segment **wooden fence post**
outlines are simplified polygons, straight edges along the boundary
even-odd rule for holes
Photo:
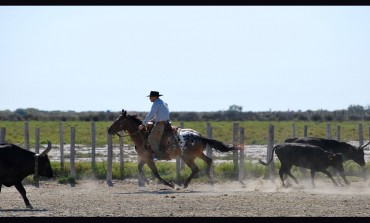
[[[234,179],[237,180],[238,180],[239,175],[238,172],[239,167],[238,162],[239,157],[238,156],[238,150],[233,150],[233,154],[234,172]],[[233,122],[233,144],[236,145],[238,144],[239,125],[240,124],[235,122],[234,124]]]
[[[292,127],[292,138],[296,138],[296,126],[293,122]]]
[[[34,172],[34,176],[33,178],[34,182],[34,186],[38,188],[39,186],[39,180],[38,167],[39,155],[37,152],[34,157],[35,163]]]
[[[74,182],[76,177],[75,164],[75,127],[71,127],[71,137],[70,154],[70,178],[72,179],[71,184],[71,186],[74,186]]]
[[[331,124],[329,123],[327,123],[326,130],[326,135],[327,139],[331,139]]]
[[[210,122],[207,122],[207,129],[206,127],[207,138],[213,139],[211,138],[213,138],[212,129]],[[207,144],[206,149],[206,156],[207,156],[212,159],[213,159],[213,152],[211,147]],[[210,172],[210,174],[213,178],[214,174],[214,165],[212,161]]]
[[[108,134],[108,127],[106,132],[107,134],[107,150],[108,148],[107,155],[107,174],[106,178],[108,186],[112,187],[113,186],[112,179],[112,164],[113,156],[112,139],[112,135]]]
[[[35,130],[35,153],[38,154],[39,154],[40,142],[40,130],[41,129],[37,128]]]
[[[124,146],[124,142],[123,140],[124,132],[123,129],[120,133],[122,137],[119,138],[120,144],[120,179],[124,180],[124,150],[123,152]]]
[[[182,160],[180,156],[177,156],[176,159],[176,180],[178,184],[180,183],[181,179],[181,171],[185,169],[185,164],[183,160]],[[184,128],[184,124],[182,120],[180,123],[180,128],[182,129]]]
[[[62,173],[64,170],[64,137],[63,124],[61,121],[59,124],[59,128],[60,144],[60,166]]]
[[[363,135],[363,130],[362,123],[359,123],[358,126],[359,142],[359,146],[363,145],[364,144]]]
[[[95,122],[91,122],[91,134],[92,148],[91,157],[92,159],[91,158],[92,171],[95,175],[96,171],[96,126]]]
[[[41,129],[37,128],[35,130],[35,153],[37,154],[35,158],[35,167],[34,182],[36,187],[39,187],[39,183],[38,166],[38,157],[40,145],[40,130]]]
[[[304,137],[307,137],[308,135],[308,128],[306,124],[304,127]]]
[[[181,178],[181,170],[180,163],[181,159],[180,156],[177,156],[176,159],[176,181],[179,185]]]
[[[340,141],[341,137],[341,127],[339,126],[337,126],[337,141]]]
[[[25,148],[26,150],[30,150],[29,135],[29,124],[30,123],[26,122],[25,121],[24,130],[25,136],[24,134],[25,140]]]
[[[244,128],[241,127],[240,130],[240,147],[241,147],[240,151],[240,155],[239,170],[239,182],[244,185],[244,181],[243,183],[244,177],[244,159],[245,155],[244,146]]]
[[[6,139],[6,128],[5,127],[1,127],[0,130],[0,143],[5,143]]]
[[[180,168],[181,170],[185,170],[185,164],[183,160],[181,158],[180,161]],[[180,123],[180,128],[183,129],[184,127],[184,123],[182,120]]]
[[[270,124],[269,123],[268,134],[268,142],[267,157],[267,161],[269,161],[273,155],[273,150],[272,152],[274,145],[274,125]],[[273,158],[271,162],[269,165],[269,176],[270,180],[274,182],[275,174],[275,166]]]

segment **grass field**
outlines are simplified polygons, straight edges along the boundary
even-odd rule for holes
[[[282,122],[246,121],[244,122],[239,122],[239,126],[245,128],[245,144],[250,145],[255,144],[262,145],[267,144],[268,132],[269,124],[273,124],[275,129],[275,144],[283,142],[283,140],[292,136],[292,125],[296,125],[296,136],[303,136],[304,126],[308,126],[308,136],[319,137],[326,137],[326,132],[327,122],[294,122],[290,121]],[[97,163],[95,173],[91,168],[91,163],[87,162],[76,162],[77,179],[70,179],[69,174],[69,164],[65,162],[65,168],[61,170],[59,162],[53,162],[52,165],[59,183],[65,183],[84,178],[92,178],[105,179],[107,162]],[[54,144],[58,145],[60,141],[59,134],[59,122],[29,121],[30,144],[31,148],[35,145],[35,128],[40,128],[40,144],[46,144],[48,139]],[[71,139],[70,135],[71,127],[75,127],[76,133],[76,144],[91,145],[91,122],[75,121],[77,122],[63,122],[64,134],[64,143],[69,144]],[[337,139],[337,127],[341,126],[341,141],[358,140],[358,126],[360,122],[330,122],[331,128],[331,138]],[[0,121],[0,127],[6,128],[6,141],[12,143],[22,145],[24,144],[24,128],[25,122]],[[221,141],[227,144],[233,142],[233,122],[222,122],[210,122],[212,128],[213,138]],[[232,163],[222,163],[214,166],[216,181],[231,180],[234,174]],[[245,160],[245,169],[246,177],[268,177],[268,172],[267,167],[257,164],[253,164],[250,160]],[[168,180],[175,181],[177,177],[174,163],[162,163],[158,162],[157,165],[159,172],[164,179]],[[110,126],[111,122],[96,122],[96,142],[97,146],[101,146],[106,145],[107,139],[106,129]],[[137,178],[137,163],[125,162],[123,178]],[[207,122],[185,122],[184,127],[196,130],[206,135]],[[352,176],[359,176],[359,166],[351,161],[344,163],[346,173]],[[204,182],[208,181],[204,173],[205,169],[204,162],[197,159],[196,161],[201,170],[194,180]],[[363,136],[365,141],[369,140],[369,131],[370,121],[365,122],[361,122],[363,127]],[[113,163],[113,179],[122,179],[119,167],[119,163]],[[190,170],[187,166],[181,173],[181,180],[184,180],[190,174]],[[144,165],[144,170],[149,178],[152,175],[150,169]],[[131,140],[125,136],[124,141],[125,144],[132,144]],[[113,144],[119,144],[118,137],[113,137]],[[180,126],[180,122],[173,122],[172,126]],[[25,181],[32,182],[32,176],[29,176]],[[277,161],[275,169],[278,169],[279,163]],[[370,166],[367,163],[366,169],[370,170]],[[295,175],[299,176],[300,172],[296,172]]]
[[[308,128],[308,136],[315,137],[322,137],[326,138],[326,132],[327,122],[306,122],[300,121],[296,122],[290,121],[275,122],[261,121],[245,121],[239,122],[239,126],[245,129],[244,137],[246,145],[258,144],[260,145],[267,144],[269,124],[273,124],[275,132],[274,143],[281,143],[287,138],[292,137],[292,125],[295,124],[296,128],[296,136],[303,136],[304,126]],[[60,144],[59,129],[59,122],[47,121],[29,121],[29,127],[30,143],[32,148],[35,143],[35,129],[40,128],[40,144],[46,144],[48,139],[54,144]],[[358,124],[362,122],[363,130],[363,136],[365,141],[369,139],[369,131],[370,121],[365,121],[361,122],[355,121],[347,121],[345,122],[330,122],[331,128],[331,137],[337,140],[337,127],[340,126],[341,130],[341,141],[358,140],[359,136],[358,131]],[[76,144],[91,145],[91,122],[75,121],[63,122],[64,144],[70,144],[71,138],[70,134],[71,127],[75,127],[76,135]],[[0,127],[6,127],[6,142],[22,145],[24,144],[24,130],[25,122],[0,121]],[[233,142],[233,122],[222,121],[218,122],[210,122],[212,128],[213,138],[221,141],[227,144]],[[96,142],[97,146],[106,145],[107,139],[106,130],[113,122],[96,122]],[[196,130],[206,135],[207,122],[184,122],[184,127]],[[124,144],[132,144],[132,141],[128,137],[124,137]],[[113,144],[119,144],[118,137],[113,137]],[[180,126],[180,122],[173,122],[172,126]]]

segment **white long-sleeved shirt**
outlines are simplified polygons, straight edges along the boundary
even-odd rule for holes
[[[150,120],[154,118],[154,122],[167,121],[169,120],[169,109],[167,103],[164,102],[159,98],[154,101],[150,112],[146,117],[143,122],[143,125],[147,125]]]

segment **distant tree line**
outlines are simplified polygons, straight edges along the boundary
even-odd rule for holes
[[[241,106],[231,105],[228,110],[211,112],[171,112],[171,120],[174,121],[313,121],[317,122],[324,121],[355,121],[359,120],[370,121],[370,106],[364,107],[360,105],[351,105],[346,109],[332,111],[324,110],[318,110],[314,111],[310,110],[304,111],[271,111],[255,112],[249,111],[243,112]],[[34,120],[41,121],[114,121],[119,115],[121,111],[114,112],[110,111],[87,111],[83,112],[67,111],[44,111],[33,108],[24,109],[20,108],[14,111],[6,110],[0,112],[0,121],[30,121]],[[129,111],[129,113],[136,114],[143,118],[149,113],[147,112],[143,112]]]

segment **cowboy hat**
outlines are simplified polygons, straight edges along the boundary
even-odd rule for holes
[[[162,96],[164,95],[160,95],[158,91],[152,91],[149,93],[151,94],[146,97],[153,97],[151,96],[157,97]]]

